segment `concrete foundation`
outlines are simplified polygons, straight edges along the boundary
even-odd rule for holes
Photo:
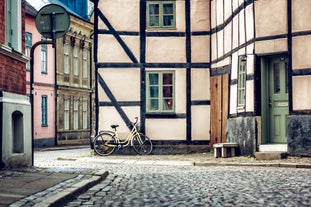
[[[239,154],[243,156],[254,156],[254,155],[256,151],[257,129],[257,124],[256,117],[240,117],[236,118],[232,118],[228,119],[227,124],[227,136],[228,142],[235,142],[239,144]]]
[[[288,119],[288,151],[289,155],[296,156],[311,156],[311,118],[310,114],[305,116],[289,116]]]

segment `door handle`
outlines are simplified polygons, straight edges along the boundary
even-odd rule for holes
[[[272,100],[270,96],[268,102],[270,108],[272,105]]]

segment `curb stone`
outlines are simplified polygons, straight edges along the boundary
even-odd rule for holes
[[[108,176],[108,172],[104,170],[96,172],[95,172],[93,176],[90,178],[86,180],[82,180],[82,181],[75,184],[54,195],[43,201],[33,206],[35,207],[53,207],[62,206],[75,197],[86,191],[90,188],[98,184]]]
[[[311,169],[311,164],[304,164],[286,163],[227,163],[209,162],[194,162],[194,166],[239,166],[243,167],[247,166],[254,167],[274,167],[291,168],[300,168]]]

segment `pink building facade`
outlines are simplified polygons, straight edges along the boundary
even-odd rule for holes
[[[34,64],[33,68],[34,74],[34,109],[33,113],[34,119],[34,146],[37,147],[55,146],[55,100],[56,96],[55,91],[55,51],[51,44],[48,45],[40,45],[35,49],[34,54]],[[26,39],[25,50],[27,55],[30,56],[30,49],[32,45],[39,41],[44,40],[41,34],[37,30],[35,24],[35,16],[37,11],[30,4],[26,3],[25,34]],[[27,81],[27,94],[30,94],[30,64],[28,63],[26,67],[27,75],[26,79]]]

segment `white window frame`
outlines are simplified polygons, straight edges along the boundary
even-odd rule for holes
[[[88,78],[88,66],[87,68],[88,62],[88,51],[85,47],[83,50],[83,78],[86,79]]]
[[[70,100],[68,99],[64,99],[64,130],[69,130],[70,128]]]
[[[246,58],[245,56],[241,56],[239,57],[238,66],[238,77],[237,94],[237,105],[238,109],[244,109],[246,104],[246,81],[247,65]]]
[[[73,129],[75,130],[79,129],[79,100],[74,100],[73,115],[74,115],[73,119],[74,117],[73,124],[74,124]]]
[[[22,26],[21,5],[21,0],[5,0],[5,41],[6,45],[7,45],[17,51],[22,52]]]
[[[69,43],[66,42],[64,45],[64,74],[69,75],[70,73],[70,48]]]
[[[74,75],[75,77],[79,76],[79,60],[78,56],[79,52],[79,48],[78,46],[74,46],[73,51],[73,59]]]
[[[83,102],[83,129],[87,129],[88,127],[88,109],[87,111],[88,107],[88,102],[89,101],[85,100]]]

